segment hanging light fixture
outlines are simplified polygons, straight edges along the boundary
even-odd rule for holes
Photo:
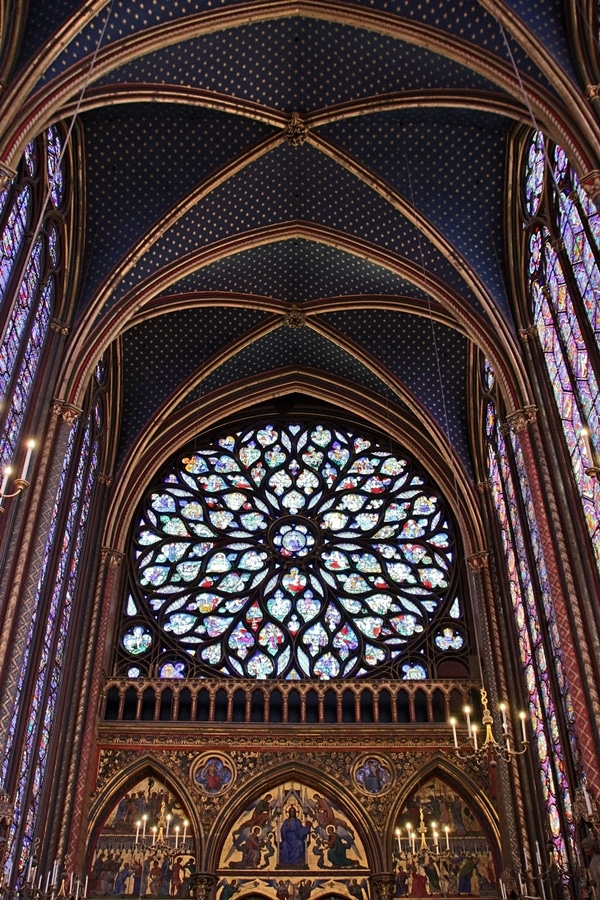
[[[465,749],[459,745],[457,733],[457,719],[453,717],[449,721],[452,729],[455,753],[461,759],[485,756],[491,753],[495,759],[500,758],[508,762],[517,756],[523,755],[527,751],[529,744],[527,737],[525,723],[526,715],[523,711],[519,712],[519,718],[521,722],[521,749],[514,749],[511,745],[507,716],[508,706],[504,703],[499,703],[499,709],[502,719],[502,727],[504,743],[497,742],[493,734],[493,718],[488,707],[487,692],[483,687],[481,691],[482,717],[482,727],[483,741],[478,740],[479,726],[471,720],[472,709],[466,705],[463,710],[466,718],[468,737],[468,744]]]

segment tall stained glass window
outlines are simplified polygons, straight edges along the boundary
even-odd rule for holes
[[[52,126],[46,134],[27,146],[15,184],[3,193],[3,208],[0,217],[2,255],[0,261],[0,325],[3,334],[0,349],[0,465],[7,466],[14,460],[24,427],[33,386],[55,306],[57,286],[62,263],[61,254],[63,219],[58,213],[64,204],[64,174],[62,160],[62,143],[58,129]],[[25,236],[28,231],[33,233],[32,237]]]
[[[600,337],[600,216],[583,190],[563,150],[548,142],[539,131],[531,137],[525,169],[523,195],[527,283],[533,319],[538,331],[551,386],[556,403],[597,564],[600,571],[600,483],[585,474],[591,462],[587,459],[580,435],[581,429],[587,426],[597,442],[600,435],[600,371],[598,349]]]
[[[573,818],[571,798],[549,669],[553,665],[563,694],[562,702],[566,712],[567,723],[572,723],[573,715],[562,654],[558,638],[541,544],[534,513],[518,435],[511,435],[508,443],[500,426],[494,393],[494,372],[486,363],[483,381],[483,392],[485,397],[487,465],[493,504],[497,514],[501,542],[517,633],[517,642],[524,678],[529,715],[542,790],[548,817],[548,826],[557,859],[563,866],[567,863],[565,832],[573,833]],[[535,565],[530,558],[530,551],[535,559]],[[548,645],[553,659],[548,658]],[[577,742],[572,734],[575,751]]]
[[[88,417],[72,427],[60,477],[51,524],[46,543],[29,637],[28,650],[34,634],[42,628],[43,641],[40,654],[34,661],[27,652],[23,663],[19,687],[19,698],[14,710],[10,727],[10,741],[2,764],[2,779],[6,779],[12,769],[18,772],[14,797],[14,817],[8,836],[5,876],[21,885],[30,860],[35,837],[55,713],[62,682],[63,668],[67,652],[72,614],[81,557],[88,526],[99,464],[104,427],[103,392],[100,385],[96,384],[96,397]],[[17,724],[24,716],[27,720],[23,744],[19,746],[14,741]]]
[[[407,680],[468,673],[466,631],[459,588],[453,527],[439,490],[409,456],[384,449],[373,438],[325,423],[268,423],[226,434],[177,460],[146,493],[133,535],[132,560],[118,665],[121,674],[157,674],[162,677],[184,677],[217,673],[254,678],[331,678],[388,673]]]

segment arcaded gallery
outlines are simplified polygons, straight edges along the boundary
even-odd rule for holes
[[[390,900],[463,897],[496,900],[600,900],[600,57],[598,0],[0,0],[0,900]]]

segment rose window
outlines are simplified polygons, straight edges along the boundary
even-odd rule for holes
[[[388,673],[402,678],[431,677],[434,654],[458,652],[467,645],[457,593],[452,530],[439,492],[408,456],[394,455],[373,440],[327,425],[269,424],[226,435],[210,446],[187,455],[147,492],[133,537],[134,555],[121,649],[132,675],[148,657],[162,678],[217,674],[258,678],[333,678]]]

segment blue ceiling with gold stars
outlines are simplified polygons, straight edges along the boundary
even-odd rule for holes
[[[32,105],[77,109],[83,144],[85,213],[75,324],[117,322],[115,338],[120,344],[122,412],[116,456],[121,463],[134,449],[148,422],[279,370],[301,367],[363,392],[435,426],[472,475],[468,384],[473,339],[467,321],[493,344],[495,329],[516,335],[507,228],[508,148],[515,129],[533,118],[526,89],[550,110],[562,102],[542,61],[551,58],[567,83],[577,78],[561,0],[294,0],[98,0],[95,6],[70,0],[30,0],[16,71],[31,66]],[[292,329],[286,315],[293,305],[306,317]]]

